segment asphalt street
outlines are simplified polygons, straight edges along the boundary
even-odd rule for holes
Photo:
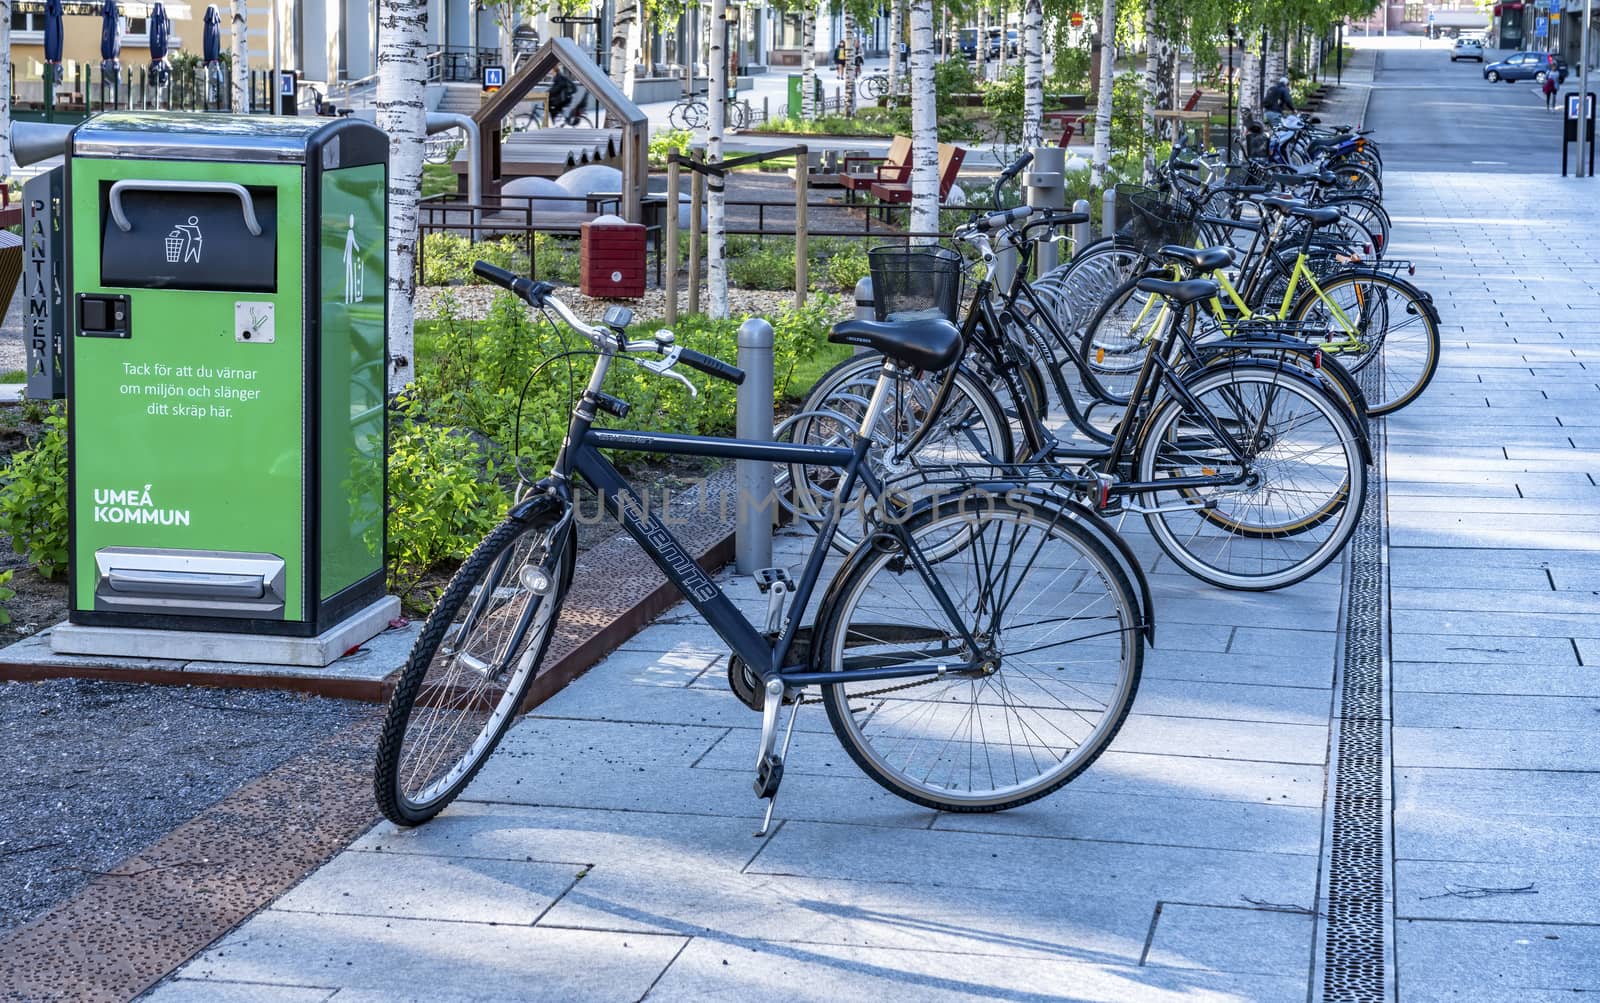
[[[1375,85],[1366,123],[1380,140],[1386,170],[1434,170],[1491,173],[1541,173],[1560,172],[1561,116],[1547,110],[1538,84],[1532,81],[1488,83],[1478,62],[1451,62],[1449,42],[1418,42],[1419,47],[1387,48],[1378,52]],[[1572,75],[1562,91],[1576,91],[1578,80]],[[1486,49],[1488,62],[1508,54]]]

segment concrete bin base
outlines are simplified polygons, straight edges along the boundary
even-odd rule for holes
[[[49,632],[52,652],[66,654],[215,662],[232,662],[322,668],[379,634],[400,614],[400,599],[387,595],[314,637],[292,637],[112,627],[93,627],[62,623]]]

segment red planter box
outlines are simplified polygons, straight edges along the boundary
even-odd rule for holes
[[[646,258],[646,227],[640,224],[587,222],[580,226],[580,291],[587,296],[602,298],[641,298],[645,292]]]

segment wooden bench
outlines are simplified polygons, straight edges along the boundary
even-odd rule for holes
[[[896,135],[885,157],[846,157],[839,181],[846,190],[846,200],[853,203],[855,193],[869,190],[874,183],[904,183],[908,181],[911,163],[912,143],[910,138]],[[862,168],[871,167],[870,173]]]
[[[938,198],[941,203],[946,199],[958,173],[966,153],[965,149],[949,144],[939,144],[939,185]],[[903,204],[911,202],[912,190],[909,178],[905,183],[875,182],[870,185],[870,193],[885,204]]]

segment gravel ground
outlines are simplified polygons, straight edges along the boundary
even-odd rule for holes
[[[13,299],[0,322],[0,371],[21,370],[26,367],[26,356],[23,325],[26,314],[26,304],[23,298],[22,283],[19,282]]]
[[[275,691],[156,687],[83,680],[57,680],[33,683],[0,683],[0,732],[8,746],[0,772],[0,934],[20,926],[78,890],[93,877],[312,744],[365,717],[381,713],[381,707]]]

